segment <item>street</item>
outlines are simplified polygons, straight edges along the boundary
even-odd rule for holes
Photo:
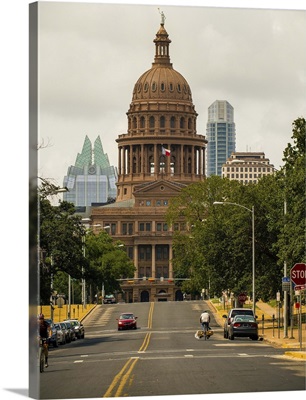
[[[212,317],[211,326],[215,334],[207,341],[195,339],[195,333],[199,327],[199,317],[202,311],[209,308],[203,301],[186,301],[184,302],[167,302],[99,305],[85,321],[85,338],[55,349],[50,348],[49,367],[41,376],[41,398],[72,398],[145,396],[195,394],[282,391],[305,390],[305,361],[292,360],[284,355],[284,349],[274,347],[267,343],[243,338],[230,341],[223,338],[223,330]],[[118,331],[116,318],[123,312],[133,312],[137,317],[138,330]]]

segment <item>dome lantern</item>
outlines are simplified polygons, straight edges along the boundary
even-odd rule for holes
[[[164,26],[165,17],[162,11],[161,16],[162,16],[161,21],[160,28],[156,35],[156,37],[153,42],[155,43],[155,57],[154,62],[152,65],[153,67],[163,65],[168,67],[172,67],[172,64],[170,62],[169,49],[169,45],[172,41],[167,37],[169,36]]]

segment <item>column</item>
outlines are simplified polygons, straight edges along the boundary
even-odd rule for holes
[[[133,256],[134,260],[133,259],[134,263],[136,269],[134,274],[134,278],[138,278],[138,271],[139,273],[138,268],[138,246],[134,244],[133,253],[134,251],[134,258]]]
[[[155,278],[156,273],[156,269],[155,260],[156,259],[155,252],[155,244],[152,244],[152,278]]]
[[[173,279],[173,267],[172,263],[173,255],[173,251],[172,244],[169,244],[169,279]]]

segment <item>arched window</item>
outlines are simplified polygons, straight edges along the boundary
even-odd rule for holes
[[[136,129],[137,127],[137,120],[135,116],[133,119],[133,129]]]
[[[140,119],[140,128],[145,128],[145,118],[143,115]]]
[[[184,129],[185,127],[185,119],[186,118],[182,117],[180,119],[180,129]]]
[[[165,118],[166,117],[162,116],[160,118],[160,128],[165,128]]]
[[[175,127],[175,118],[173,115],[170,120],[170,128],[174,129]]]
[[[150,129],[151,129],[155,127],[155,119],[152,115],[149,119],[149,125]]]

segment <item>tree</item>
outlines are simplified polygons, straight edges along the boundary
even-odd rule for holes
[[[119,242],[114,242],[110,236],[103,230],[99,233],[95,234],[91,231],[87,232],[85,244],[85,250],[86,258],[89,262],[88,268],[86,274],[86,278],[95,288],[99,288],[103,283],[105,288],[106,293],[111,293],[120,289],[119,279],[130,277],[134,275],[135,267],[123,248],[123,244]]]
[[[277,255],[273,247],[279,233],[279,227],[274,223],[282,217],[282,198],[279,184],[273,176],[263,180],[257,185],[244,185],[236,181],[231,181],[214,176],[201,183],[188,186],[170,205],[168,217],[173,224],[181,218],[185,219],[187,230],[174,236],[174,257],[173,261],[175,276],[183,276],[192,280],[188,287],[206,288],[210,287],[210,292],[219,296],[225,291],[233,292],[236,296],[243,291],[252,294],[252,219],[251,210],[254,205],[255,212],[255,269],[256,297],[265,299],[273,297],[281,284],[282,269],[278,263]],[[225,203],[235,203],[222,206],[212,205],[216,200]]]
[[[286,261],[289,268],[293,267],[295,263],[306,262],[305,249],[305,184],[306,180],[305,171],[306,163],[305,154],[306,132],[306,125],[305,118],[299,118],[292,123],[293,128],[292,133],[293,145],[289,143],[284,152],[284,156],[283,160],[285,164],[281,171],[280,176],[283,182],[283,191],[287,206],[287,210],[284,223],[280,228],[281,231],[276,244],[279,260]]]

